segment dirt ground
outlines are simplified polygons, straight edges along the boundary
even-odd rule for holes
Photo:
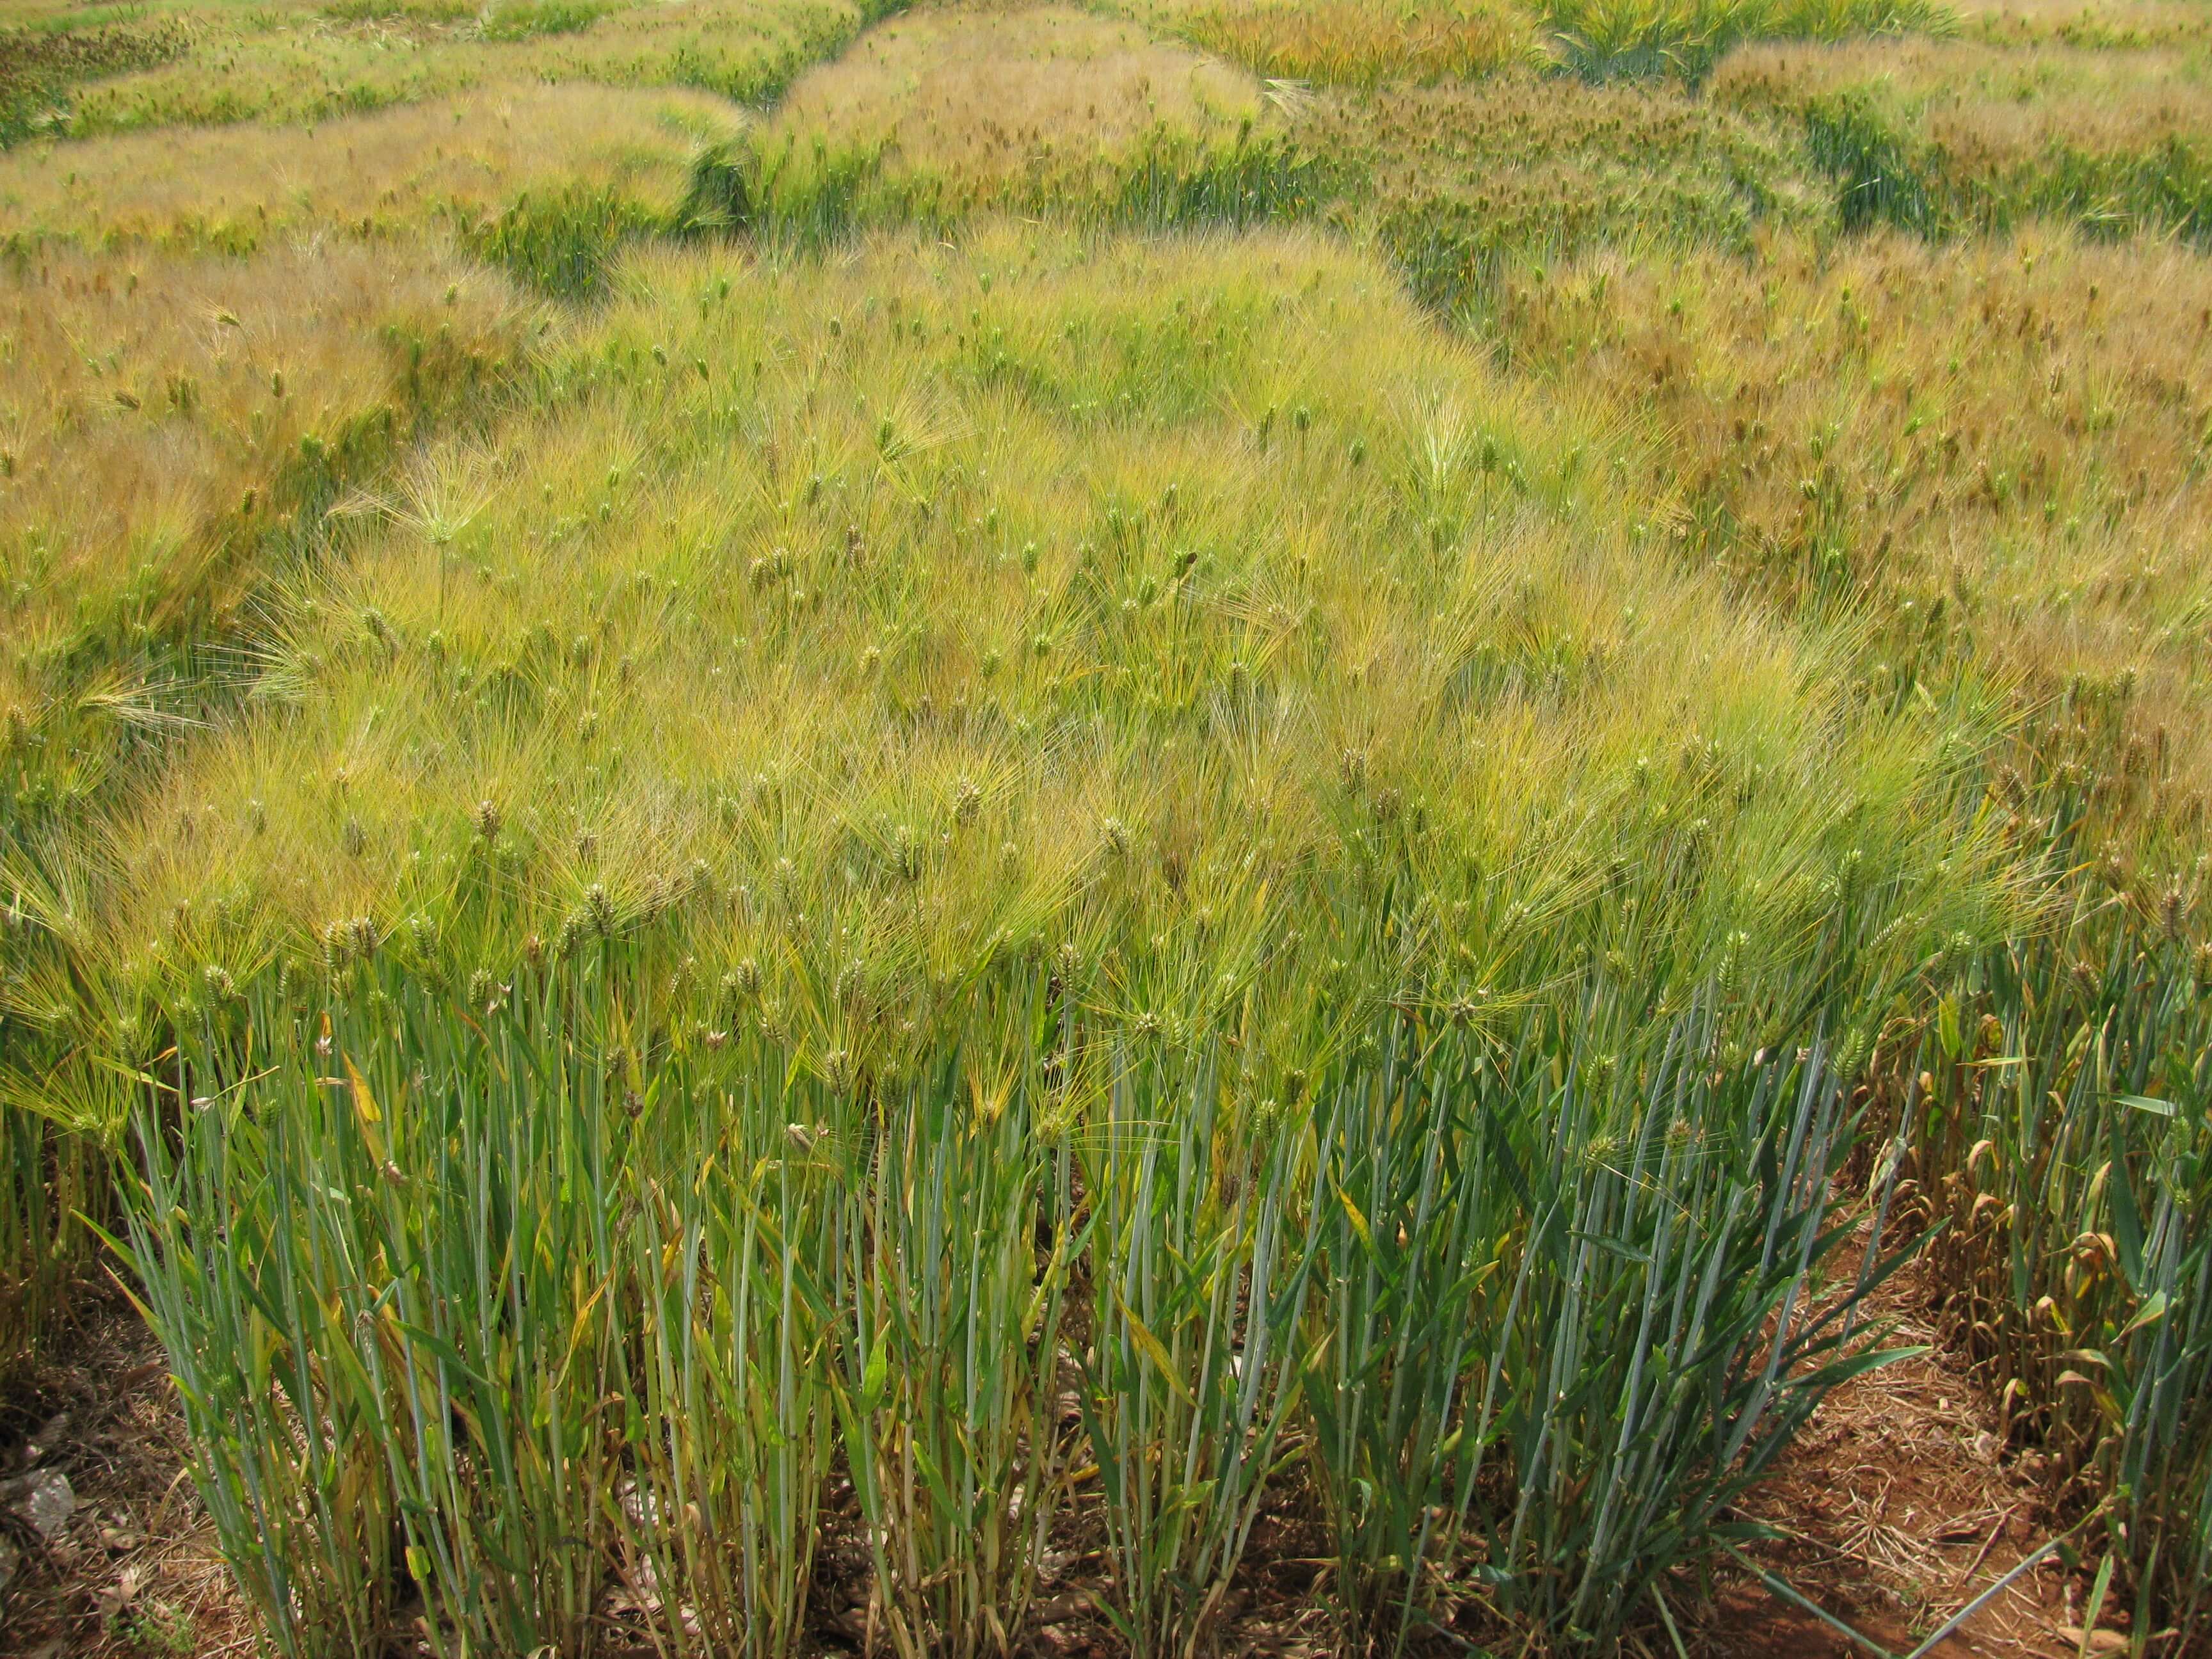
[[[22,1554],[0,1629],[0,1654],[47,1659],[195,1655],[211,1659],[253,1650],[252,1631],[232,1594],[191,1484],[181,1413],[156,1345],[121,1293],[110,1286],[79,1299],[78,1322],[0,1405],[0,1475],[52,1468],[66,1474],[78,1503],[52,1540],[9,1516],[9,1537]],[[2053,1523],[2035,1485],[2036,1458],[2006,1449],[1993,1415],[1954,1364],[1938,1353],[1881,1370],[1839,1389],[1743,1514],[1791,1535],[1756,1550],[1760,1565],[1899,1656],[2047,1539]],[[1341,1644],[1320,1603],[1322,1533],[1291,1505],[1261,1522],[1244,1577],[1219,1620],[1227,1659],[1325,1659]],[[1733,1567],[1704,1588],[1685,1583],[1673,1605],[1692,1659],[1836,1659],[1856,1650],[1844,1637]],[[1942,1659],[2062,1659],[2082,1652],[2072,1583],[2053,1558],[2026,1575],[1936,1650]],[[1024,1647],[1041,1659],[1114,1659],[1120,1647],[1091,1600],[1104,1586],[1103,1561],[1079,1517],[1053,1558]],[[866,1559],[848,1524],[825,1540],[815,1606],[815,1632],[826,1656],[867,1646]],[[1936,1342],[1932,1289],[1910,1268],[1883,1290],[1876,1316],[1895,1324],[1895,1344]],[[1672,1653],[1663,1629],[1632,1639],[1655,1659]]]
[[[2056,1522],[2038,1487],[2039,1456],[2007,1449],[1997,1416],[1968,1381],[1963,1365],[1939,1350],[1855,1379],[1833,1393],[1776,1473],[1745,1507],[1746,1516],[1795,1535],[1794,1541],[1762,1547],[1756,1556],[1768,1571],[1894,1654],[1903,1655],[2049,1540]],[[2076,1588],[2053,1555],[2011,1585],[1934,1651],[1941,1658],[2079,1655],[2081,1632],[2067,1637]],[[1863,1650],[1752,1582],[1729,1587],[1703,1652],[1715,1659],[1838,1656]],[[1870,1315],[1893,1326],[1890,1345],[1937,1346],[1935,1291],[1917,1263],[1878,1292]]]
[[[21,1559],[0,1626],[0,1653],[32,1659],[186,1655],[205,1659],[252,1652],[255,1642],[216,1551],[186,1467],[187,1443],[181,1410],[159,1346],[118,1289],[94,1284],[73,1298],[76,1320],[50,1345],[47,1359],[16,1376],[0,1405],[0,1474],[53,1468],[67,1476],[76,1501],[65,1527],[47,1540],[12,1514],[4,1519]]]

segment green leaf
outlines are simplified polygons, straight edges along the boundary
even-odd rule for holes
[[[1365,1217],[1340,1183],[1333,1180],[1339,1200],[1363,1246],[1371,1257],[1374,1254],[1374,1244],[1370,1225]]]
[[[1589,1243],[1620,1259],[1648,1267],[1651,1265],[1651,1258],[1648,1252],[1637,1249],[1621,1241],[1603,1234],[1578,1231],[1571,1231],[1568,1236],[1571,1239]]]
[[[1832,1364],[1790,1382],[1790,1387],[1803,1389],[1826,1389],[1899,1361],[1922,1357],[1932,1351],[1927,1344],[1905,1347],[1864,1352]]]
[[[888,1325],[879,1327],[865,1365],[862,1383],[862,1410],[872,1413],[882,1408],[888,1393]]]
[[[2118,1249],[2122,1269],[2131,1287],[2139,1285],[2143,1276],[2143,1255],[2146,1231],[2131,1181],[2125,1164],[2118,1126],[2112,1127],[2112,1162],[2107,1188],[2112,1205],[2114,1237]]]
[[[2167,1298],[2165,1291],[2155,1291],[2148,1298],[2134,1317],[2119,1334],[2123,1340],[2162,1318],[2167,1310]]]
[[[2172,1118],[2177,1115],[2178,1108],[2175,1102],[2139,1095],[2124,1094],[2115,1097],[2118,1103],[2162,1117]]]

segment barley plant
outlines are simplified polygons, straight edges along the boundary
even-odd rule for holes
[[[1084,1418],[1101,1493],[1118,1599],[1115,1623],[1134,1653],[1181,1656],[1196,1650],[1230,1584],[1249,1537],[1296,1395],[1292,1348],[1304,1301],[1302,1265],[1286,1249],[1291,1153],[1279,1138],[1248,1133],[1224,1138],[1218,1059],[1205,1053],[1181,1079],[1140,1063],[1111,1089],[1089,1172],[1095,1205],[1091,1343],[1084,1369]],[[1217,1164],[1218,1141],[1243,1151],[1239,1167]]]
[[[1064,1501],[1071,1443],[1060,1413],[1062,1324],[1069,1276],[1079,1252],[1066,1140],[1054,1144],[1048,1094],[1034,1079],[950,1066],[852,1131],[873,1150],[872,1184],[850,1219],[858,1272],[848,1336],[842,1437],[869,1531],[886,1635],[901,1654],[1002,1650],[1020,1628],[1051,1524]],[[835,1132],[796,1126],[795,1138]]]
[[[1905,1353],[1875,1296],[1908,1263],[2014,1452],[2039,1454],[2059,1595],[2143,1659],[2212,1638],[2212,1269],[2205,1061],[2212,305],[2199,19],[2191,8],[1647,0],[1103,0],[1089,7],[799,0],[179,0],[141,18],[28,0],[0,35],[0,1344],[9,1367],[58,1352],[111,1271],[164,1345],[204,1517],[257,1643],[284,1656],[385,1655],[1011,1656],[1070,1618],[1139,1659],[1202,1659],[1277,1638],[1284,1575],[1311,1586],[1297,1636],[1346,1653],[1688,1654],[1753,1490],[1795,1456],[1829,1396]]]
[[[1955,1291],[1948,1314],[2008,1418],[2050,1449],[2093,1514],[2092,1557],[2133,1569],[2119,1577],[2138,1620],[2164,1618],[2185,1638],[2208,1627],[2203,1589],[2212,1561],[2212,1451],[2197,1402],[2212,1376],[2212,1240],[2205,1228],[2205,1132],[2186,1106],[2203,1087],[2206,958],[2186,944],[2181,926],[2191,894],[2176,884],[2144,913],[2114,905],[2080,906],[2047,936],[1982,963],[1937,1005],[1909,1060],[1925,1083],[1916,1167],[1919,1201],[1948,1224],[1937,1256]],[[2053,845],[2064,848],[2081,821],[2078,793],[2060,790],[2050,805]]]

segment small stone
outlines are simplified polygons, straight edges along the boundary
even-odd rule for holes
[[[11,1512],[27,1522],[41,1538],[51,1541],[63,1532],[76,1507],[77,1500],[65,1474],[46,1468],[5,1483],[0,1489]]]
[[[2101,1629],[2087,1633],[2087,1650],[2093,1654],[2123,1652],[2129,1645],[2128,1637],[2117,1631]],[[2057,1631],[2061,1641],[2079,1651],[2082,1646],[2084,1633],[2079,1627],[2062,1626]]]

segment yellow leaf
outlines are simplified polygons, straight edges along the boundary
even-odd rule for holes
[[[1370,1226],[1364,1216],[1341,1186],[1333,1180],[1340,1202],[1363,1244],[1371,1254],[1374,1247]]]
[[[384,1118],[366,1081],[348,1056],[345,1065],[352,1097],[365,1139],[377,1164],[380,1166],[389,1164],[390,1158],[380,1127]]]
[[[382,1120],[382,1115],[374,1100],[371,1091],[350,1059],[347,1056],[345,1064],[356,1109],[364,1123],[380,1123]]]
[[[1176,1372],[1167,1349],[1145,1325],[1117,1290],[1116,1299],[1139,1348],[1175,1392],[1188,1404],[1195,1407],[1194,1395]]]

